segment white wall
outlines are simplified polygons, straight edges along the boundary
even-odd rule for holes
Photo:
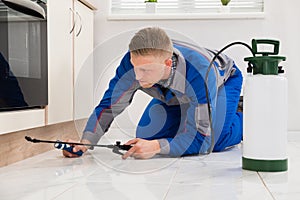
[[[107,20],[107,16],[109,8],[109,1],[89,0],[99,9],[95,14],[95,30],[94,37],[96,46],[125,31],[132,30],[136,30],[142,27],[151,26],[157,26],[177,32],[193,40],[202,46],[210,48],[219,49],[225,45],[233,41],[243,41],[250,44],[252,38],[272,38],[281,40],[281,46],[280,55],[287,57],[287,61],[282,63],[286,70],[289,83],[289,119],[288,124],[289,130],[300,130],[300,123],[298,123],[300,108],[300,96],[297,79],[300,74],[300,68],[297,61],[298,51],[300,44],[300,24],[298,21],[300,18],[300,13],[297,9],[300,7],[300,2],[296,0],[283,1],[275,0],[265,0],[265,10],[266,14],[264,19],[234,19],[214,20],[210,19],[188,20],[161,20],[111,21]],[[251,55],[244,47],[234,47],[226,52],[227,54],[236,60],[237,64],[245,70],[246,64],[243,60],[243,58]],[[112,52],[118,49],[121,44],[112,44],[110,51]]]

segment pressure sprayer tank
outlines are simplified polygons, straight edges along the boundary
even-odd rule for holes
[[[276,172],[277,171],[286,171],[288,167],[287,150],[287,109],[288,105],[287,98],[287,79],[281,75],[284,71],[278,66],[281,61],[285,61],[286,57],[277,56],[279,49],[279,41],[271,40],[252,40],[252,47],[255,57],[248,57],[244,60],[249,62],[249,66],[247,70],[249,74],[245,81],[243,103],[243,118],[244,122],[243,129],[243,147],[242,168],[247,170],[258,171]],[[274,47],[273,52],[258,52],[258,44]]]

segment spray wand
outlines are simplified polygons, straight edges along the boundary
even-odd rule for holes
[[[73,145],[79,145],[93,147],[101,147],[108,148],[112,149],[113,152],[117,154],[123,155],[124,154],[119,151],[121,150],[125,150],[127,151],[133,146],[129,145],[122,145],[120,141],[116,141],[116,144],[110,145],[101,145],[95,144],[97,145],[92,144],[88,144],[72,142],[64,142],[57,140],[58,141],[41,140],[29,137],[30,136],[25,136],[25,139],[30,142],[37,143],[53,143],[55,148],[68,151],[69,152],[80,156],[84,153],[81,150],[77,152],[73,152]]]

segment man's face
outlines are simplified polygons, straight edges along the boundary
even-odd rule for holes
[[[163,79],[167,79],[169,77],[172,60],[170,59],[163,60],[165,59],[155,57],[151,55],[143,56],[139,56],[131,54],[131,62],[134,67],[135,77],[136,75],[136,80],[138,80],[141,87],[145,88],[149,88],[151,87],[158,82]]]

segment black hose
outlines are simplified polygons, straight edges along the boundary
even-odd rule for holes
[[[224,47],[219,51],[215,54],[210,63],[206,72],[205,79],[205,89],[207,102],[208,110],[209,120],[211,131],[211,144],[208,153],[210,153],[213,151],[215,140],[215,136],[213,127],[212,122],[211,110],[209,94],[208,87],[208,76],[211,68],[214,62],[221,53],[230,47],[236,45],[242,45],[248,48],[251,52],[254,58],[255,56],[255,54],[252,49],[249,45],[243,42],[232,42]]]

